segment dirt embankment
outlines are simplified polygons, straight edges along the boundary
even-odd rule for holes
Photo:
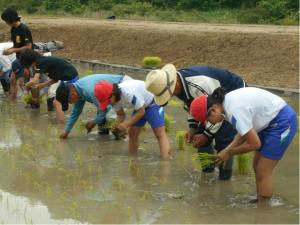
[[[178,67],[200,64],[204,64],[226,68],[242,76],[250,83],[272,86],[299,88],[299,40],[298,27],[239,25],[218,25],[179,23],[166,23],[123,21],[107,21],[90,19],[66,18],[25,18],[24,22],[28,24],[33,32],[34,41],[62,40],[65,44],[65,49],[57,53],[64,57],[82,59],[95,59],[105,62],[132,65],[140,65],[144,56],[160,56],[164,63],[173,63]],[[7,40],[10,32],[3,22],[0,26],[0,40]]]

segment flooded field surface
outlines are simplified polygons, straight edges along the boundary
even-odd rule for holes
[[[293,223],[299,223],[299,132],[274,172],[274,195],[270,206],[259,206],[247,203],[255,196],[255,183],[252,169],[248,175],[240,175],[236,165],[232,181],[218,181],[218,173],[204,174],[196,163],[192,161],[192,155],[196,150],[190,148],[182,152],[177,149],[176,131],[186,130],[186,114],[180,102],[174,99],[165,111],[172,117],[169,135],[173,149],[173,160],[160,162],[158,145],[149,126],[144,130],[140,139],[140,148],[137,157],[129,156],[127,150],[127,139],[115,141],[113,135],[99,136],[96,129],[88,134],[77,124],[66,141],[58,138],[64,128],[56,124],[54,112],[48,113],[45,104],[38,110],[27,109],[20,98],[16,104],[8,103],[1,90],[0,104],[1,108],[0,139],[0,223],[24,223],[28,224],[41,223],[138,223],[146,224],[159,223]],[[86,121],[94,117],[96,110],[94,106],[87,104],[79,120]],[[298,97],[283,96],[294,108],[298,110]],[[130,74],[135,78],[144,80],[144,75]],[[83,73],[87,73],[88,68],[78,68]]]

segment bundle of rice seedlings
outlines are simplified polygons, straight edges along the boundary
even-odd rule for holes
[[[22,98],[24,103],[29,104],[33,102],[32,95],[33,94],[29,93],[25,95],[24,94]],[[44,101],[44,96],[40,96],[39,99],[39,103],[43,103]]]
[[[158,57],[144,57],[143,62],[143,66],[147,68],[155,68],[159,66],[161,62],[161,59]]]
[[[209,167],[215,163],[215,160],[216,156],[212,154],[207,153],[203,153],[199,152],[201,153],[196,153],[192,155],[192,160],[200,163],[201,164],[201,168],[203,169]]]
[[[236,156],[238,163],[238,165],[239,173],[243,175],[249,174],[250,170],[250,154],[248,153],[244,154],[241,154]]]
[[[168,101],[168,106],[178,107],[183,105],[183,103],[182,102],[177,100],[172,99]]]
[[[177,131],[176,134],[177,146],[179,150],[184,150],[185,148],[185,133],[187,132],[183,131]]]
[[[171,122],[173,121],[173,117],[172,117],[169,115],[165,113],[164,116],[164,121],[165,131],[168,133],[170,130]]]
[[[105,124],[104,124],[98,127],[101,129],[116,129],[118,124],[116,120],[114,119],[112,120],[106,121]]]

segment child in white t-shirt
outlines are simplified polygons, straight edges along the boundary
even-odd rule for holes
[[[273,170],[281,158],[291,142],[297,130],[298,123],[296,114],[292,108],[281,98],[267,91],[258,88],[248,87],[249,88],[238,89],[226,94],[222,88],[217,88],[212,95],[198,97],[192,102],[190,111],[195,118],[202,123],[209,122],[212,124],[217,124],[225,119],[231,123],[238,133],[234,140],[223,150],[218,153],[216,162],[221,163],[229,159],[232,155],[255,151],[255,155],[253,161],[253,167],[255,172],[257,192],[257,198],[255,202],[269,199],[272,195],[272,174]]]
[[[163,159],[168,159],[170,156],[170,145],[164,127],[164,110],[154,102],[154,96],[145,89],[145,82],[137,80],[130,80],[119,84],[113,84],[103,81],[99,82],[95,87],[95,95],[100,103],[100,109],[103,110],[110,104],[112,105],[117,113],[118,129],[121,132],[125,132],[129,127],[129,151],[132,153],[136,153],[138,149],[138,137],[142,128],[147,121],[151,126],[160,146],[160,154]],[[127,119],[123,108],[133,108],[133,113],[131,117]]]

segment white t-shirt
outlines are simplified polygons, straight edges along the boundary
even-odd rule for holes
[[[140,109],[142,107],[146,107],[145,108],[150,105],[153,101],[154,97],[152,93],[148,92],[145,87],[145,83],[144,81],[136,80],[129,80],[121,83],[119,86],[121,90],[121,97],[120,101],[116,103],[113,107],[114,107],[115,111],[119,111],[122,108],[132,108],[136,110]]]
[[[2,42],[4,43],[0,43],[0,55],[3,55],[3,51],[6,49],[12,48],[13,47],[13,43],[11,42]],[[10,62],[13,62],[16,58],[16,54],[15,53],[5,56],[4,57],[8,58]]]
[[[248,88],[243,88],[232,91],[225,95],[225,99],[223,104],[226,114],[226,118],[233,126],[238,132],[242,136],[246,134],[250,129],[254,128],[258,132],[259,132],[268,126],[271,121],[276,117],[279,112],[287,103],[280,97],[262,89],[251,87],[246,87]]]
[[[11,69],[11,63],[8,57],[4,55],[1,55],[0,53],[0,68],[1,68],[0,72],[4,72],[4,73]]]

